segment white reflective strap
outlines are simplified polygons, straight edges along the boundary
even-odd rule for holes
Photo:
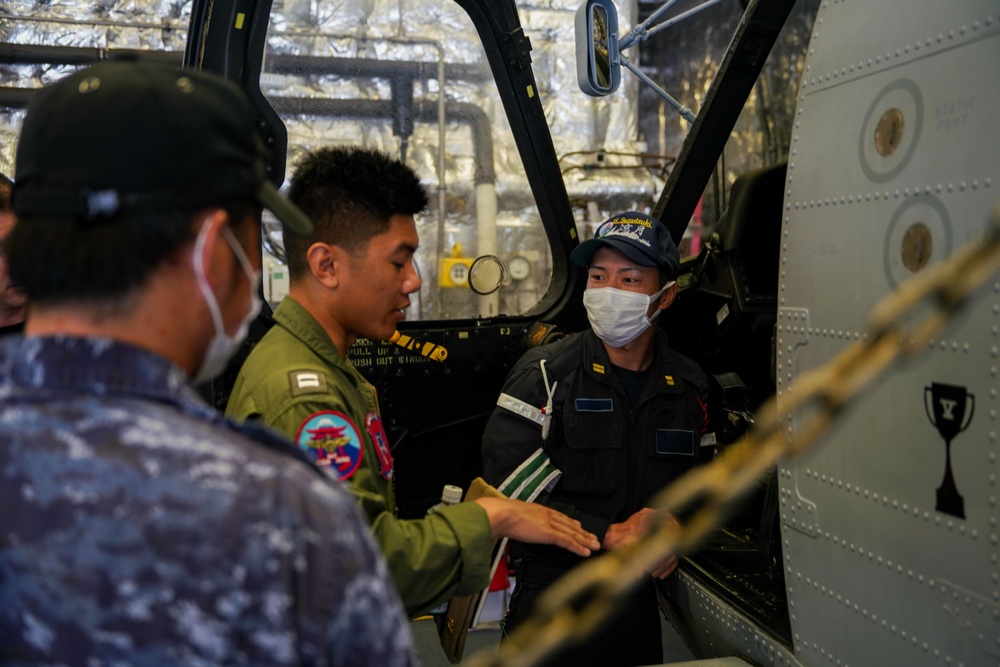
[[[544,425],[544,415],[540,409],[532,406],[524,401],[504,393],[500,393],[497,403],[498,406],[508,410],[540,425]]]

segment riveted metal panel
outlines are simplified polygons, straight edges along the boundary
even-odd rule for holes
[[[801,89],[787,174],[779,291],[781,314],[809,313],[805,326],[778,318],[778,395],[800,374],[825,362],[862,336],[870,308],[916,272],[945,257],[979,233],[1000,193],[1000,132],[995,119],[1000,102],[1000,7],[992,1],[943,3],[930,0],[882,2],[824,1],[816,22]],[[1000,572],[998,539],[996,414],[1000,282],[987,287],[979,300],[920,358],[885,377],[853,406],[815,452],[780,468],[781,510],[787,589],[796,657],[804,664],[996,665],[1000,655]],[[946,482],[949,460],[953,490]]]

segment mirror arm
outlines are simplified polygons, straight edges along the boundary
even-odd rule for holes
[[[624,49],[635,44],[638,41],[642,41],[646,38],[649,27],[655,24],[658,19],[675,4],[679,0],[667,0],[664,4],[652,13],[647,19],[637,26],[632,29],[626,36],[619,40],[619,48]]]
[[[651,28],[649,27],[665,12],[677,2],[677,0],[669,0],[648,17],[644,22],[637,26],[619,41],[619,49],[624,50],[645,39],[690,17],[722,1],[723,0],[709,0]]]
[[[631,64],[624,55],[619,54],[620,63],[628,69],[645,84],[649,86],[662,98],[675,109],[677,110],[682,117],[692,123],[695,121],[695,115],[691,110],[680,103],[661,88],[651,79],[638,68]]]

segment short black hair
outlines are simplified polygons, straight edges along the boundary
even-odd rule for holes
[[[352,254],[365,248],[371,238],[388,229],[390,218],[395,215],[413,216],[425,210],[428,202],[427,194],[413,170],[401,162],[380,151],[360,148],[326,147],[307,154],[297,163],[291,182],[288,198],[313,221],[315,229],[310,236],[297,235],[284,227],[284,243],[290,278],[294,281],[307,272],[306,251],[314,242],[337,244]]]
[[[31,301],[39,304],[56,305],[70,303],[113,304],[144,285],[153,272],[196,236],[198,230],[193,227],[194,218],[200,210],[188,210],[178,207],[177,211],[122,214],[88,223],[69,217],[20,217],[4,244],[11,280],[25,291]],[[260,207],[245,197],[221,203],[217,207],[227,211],[232,225],[236,228],[252,213],[259,222]]]

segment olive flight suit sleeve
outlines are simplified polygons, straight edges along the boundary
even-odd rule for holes
[[[493,545],[493,537],[486,511],[477,503],[460,503],[418,519],[401,519],[387,506],[383,497],[374,487],[372,471],[363,468],[349,480],[351,489],[370,524],[407,611],[413,618],[458,595],[466,595],[483,590],[489,583],[490,558]]]
[[[235,391],[240,387],[238,382],[227,412],[239,418],[260,420],[298,444],[303,431],[319,421],[315,416],[325,413],[338,413],[349,418],[363,444],[358,465],[345,479],[370,525],[407,612],[411,617],[419,615],[456,595],[464,595],[479,591],[488,585],[493,535],[485,510],[476,503],[461,503],[419,519],[404,520],[396,516],[390,480],[383,477],[374,444],[365,423],[366,414],[350,401],[346,401],[333,390],[283,401],[273,410],[260,406],[251,395]]]

